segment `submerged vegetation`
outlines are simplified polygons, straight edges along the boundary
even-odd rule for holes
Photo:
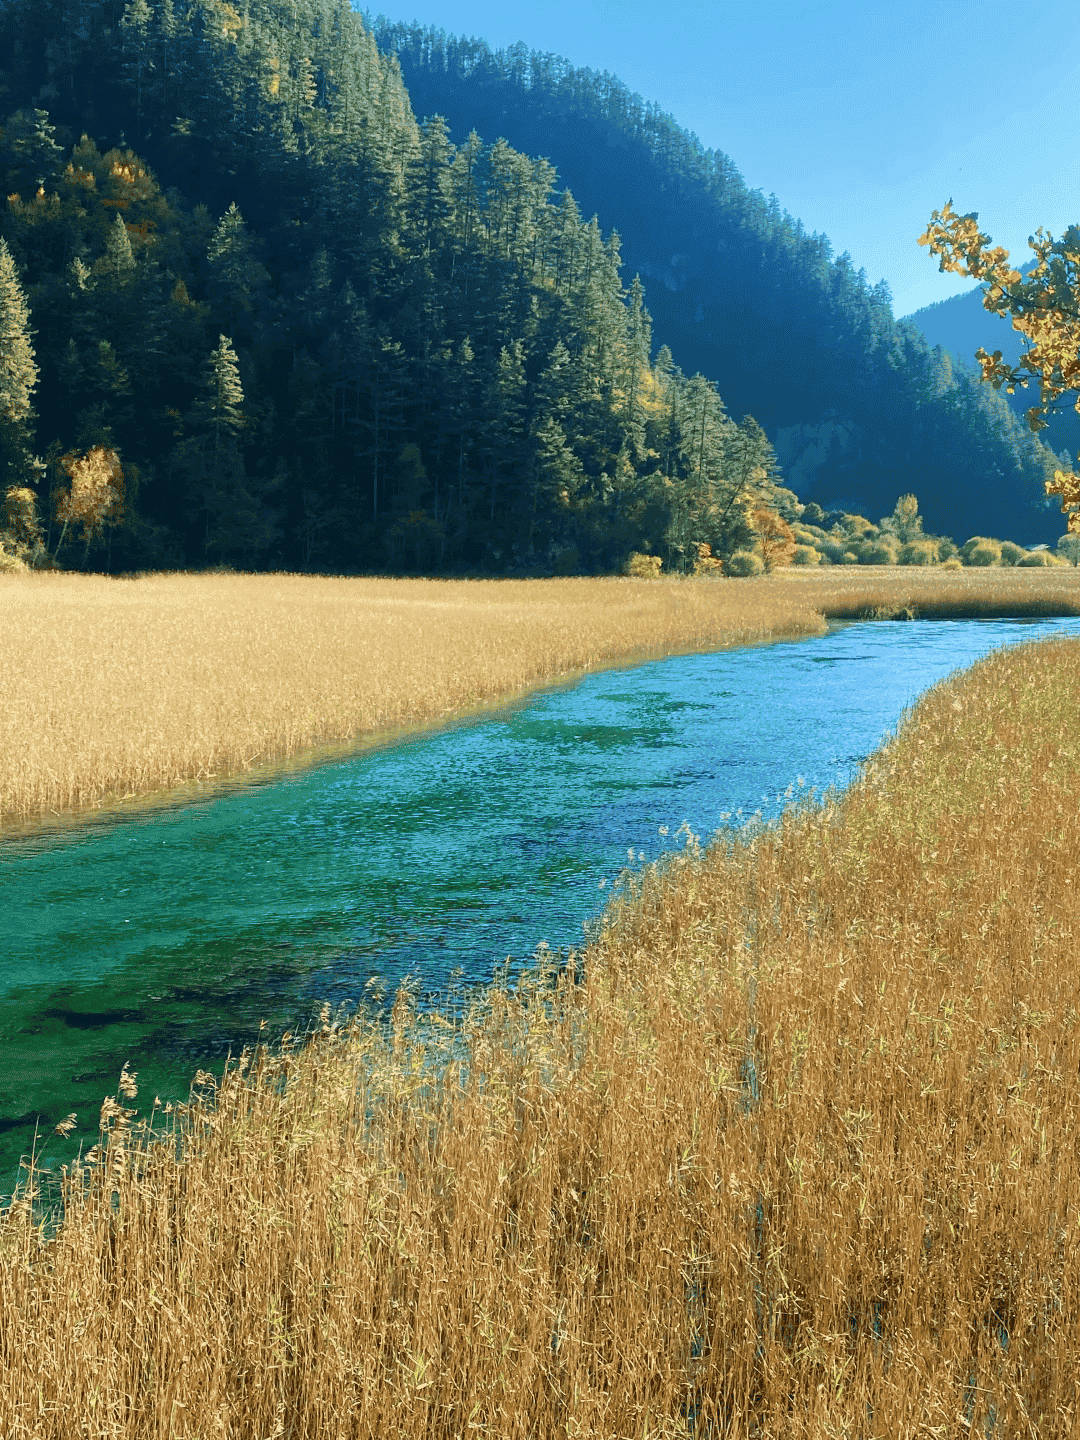
[[[100,1144],[61,1177],[64,1219],[51,1235],[37,1205],[55,1178],[34,1173],[0,1224],[0,1430],[39,1436],[383,1436],[627,1436],[822,1437],[839,1435],[1072,1434],[1080,1341],[1076,1308],[1080,1036],[1072,878],[1080,834],[1076,805],[1080,642],[1067,638],[999,651],[928,691],[846,794],[790,808],[776,825],[697,843],[624,884],[593,944],[552,982],[542,963],[513,990],[497,983],[468,1004],[417,1019],[403,989],[389,1022],[324,1014],[316,1034],[244,1054],[219,1077],[199,1072],[189,1101],[153,1132],[134,1120],[138,1077],[126,1071],[102,1110]]]

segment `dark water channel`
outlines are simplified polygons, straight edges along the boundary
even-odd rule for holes
[[[458,968],[464,985],[488,984],[509,956],[512,974],[528,965],[541,941],[555,950],[580,944],[620,873],[685,842],[684,822],[704,841],[720,827],[779,813],[785,793],[844,786],[925,688],[998,646],[1052,634],[1080,633],[1080,619],[1063,620],[866,623],[833,626],[827,636],[667,660],[596,674],[476,721],[192,803],[0,842],[0,1204],[8,1198],[38,1124],[41,1160],[56,1168],[96,1142],[102,1097],[115,1092],[123,1063],[138,1073],[138,1115],[147,1115],[155,1098],[186,1101],[197,1068],[221,1072],[227,1052],[263,1040],[305,1029],[319,1003],[359,1002],[373,977],[382,982],[389,1004],[402,977],[413,974],[420,1002],[445,992]],[[74,1110],[79,1123],[68,1139],[49,1138],[53,1126]]]

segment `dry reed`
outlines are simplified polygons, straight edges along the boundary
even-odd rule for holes
[[[0,825],[132,800],[190,782],[214,782],[326,747],[430,724],[521,694],[533,686],[633,658],[818,633],[823,623],[796,595],[777,596],[708,582],[646,581],[619,578],[537,581],[447,581],[339,578],[286,575],[170,574],[123,579],[32,571],[0,577]]]
[[[433,581],[273,575],[150,575],[131,580],[46,572],[0,576],[0,829],[7,833],[47,819],[127,806],[190,784],[212,787],[237,776],[267,776],[284,762],[322,758],[331,750],[442,722],[579,672],[640,658],[821,633],[821,616],[1080,614],[1080,572],[1057,569],[964,571],[833,566],[826,572],[790,570],[752,580],[599,578],[538,581]]]
[[[1080,833],[1074,787],[1080,763],[1080,641],[1065,638],[996,652],[928,692],[842,797],[787,810],[777,826],[696,845],[624,884],[575,984],[537,974],[474,998],[464,1021],[416,1016],[401,991],[389,1026],[323,1022],[306,1044],[248,1053],[218,1080],[204,1073],[175,1130],[158,1139],[132,1125],[133,1076],[104,1104],[99,1151],[64,1179],[65,1222],[49,1240],[24,1196],[0,1224],[0,1434],[9,1437],[233,1437],[237,1440],[498,1436],[502,1440],[686,1436],[779,1437],[947,1437],[978,1434],[1073,1436],[1079,1371],[1080,1060],[1073,883]]]

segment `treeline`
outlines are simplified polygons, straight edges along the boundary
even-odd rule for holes
[[[619,234],[627,267],[642,274],[656,328],[685,369],[697,368],[715,380],[732,413],[752,412],[772,440],[790,482],[803,500],[879,515],[890,510],[898,494],[917,489],[929,523],[939,533],[964,536],[978,531],[1052,543],[1062,528],[1056,504],[1046,501],[1042,484],[1060,462],[1011,411],[1006,396],[979,382],[971,370],[929,345],[916,326],[894,320],[888,284],[871,285],[846,254],[834,257],[827,237],[809,233],[771,197],[748,187],[728,155],[704,147],[654,104],[646,103],[618,80],[520,45],[493,52],[484,41],[378,17],[372,29],[382,52],[398,60],[417,115],[444,114],[453,140],[471,129],[504,136],[520,150],[552,158],[586,214],[596,210]],[[834,442],[826,458],[819,456],[822,426]]]
[[[671,570],[752,544],[754,511],[795,518],[796,496],[782,487],[773,449],[753,417],[730,417],[713,380],[682,374],[666,346],[652,359],[651,322],[640,281],[622,286],[619,237],[584,219],[551,164],[471,133],[455,147],[438,116],[417,126],[396,60],[382,56],[360,18],[341,0],[286,6],[274,0],[237,9],[220,1],[11,0],[2,11],[0,178],[7,200],[0,222],[0,313],[22,362],[22,387],[0,388],[6,529],[26,553],[108,571],[225,562],[253,568],[537,573],[617,570],[632,552],[655,552]]]

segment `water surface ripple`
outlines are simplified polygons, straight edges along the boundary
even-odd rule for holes
[[[579,945],[619,874],[685,842],[676,835],[684,822],[703,839],[760,811],[766,820],[783,809],[785,789],[843,787],[925,688],[998,646],[1047,635],[1080,633],[1080,618],[1035,620],[834,624],[826,636],[670,659],[599,673],[474,721],[184,806],[6,840],[0,848],[0,1197],[7,1197],[39,1123],[43,1135],[72,1110],[79,1122],[69,1140],[47,1139],[42,1158],[55,1166],[95,1142],[102,1096],[114,1093],[123,1062],[139,1073],[138,1114],[146,1115],[155,1098],[185,1100],[196,1069],[221,1070],[227,1053],[254,1041],[305,1027],[316,1004],[359,1000],[376,976],[391,1000],[400,980],[412,972],[421,998],[445,992],[459,966],[464,985],[490,983],[496,965],[526,966],[541,941],[556,949]]]

